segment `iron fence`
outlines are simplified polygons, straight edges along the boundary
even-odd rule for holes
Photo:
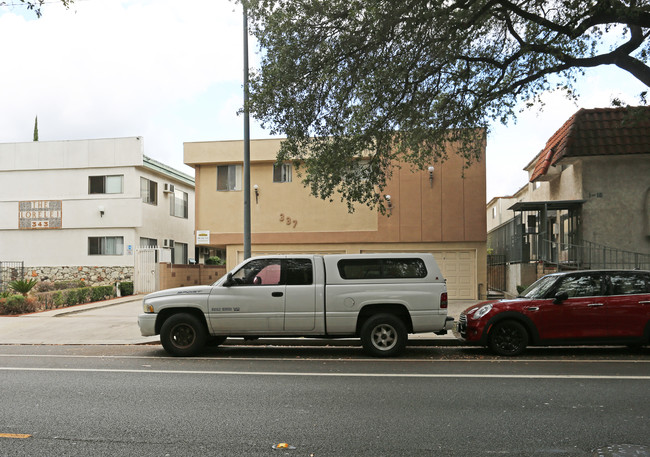
[[[544,239],[547,248],[545,252],[549,253],[548,258],[539,259],[551,263],[557,264],[559,269],[639,269],[650,270],[650,254],[646,254],[642,253],[618,249],[587,241],[580,245],[552,242]]]
[[[0,261],[0,292],[4,292],[9,286],[12,281],[23,279],[24,275],[24,262],[20,261]]]

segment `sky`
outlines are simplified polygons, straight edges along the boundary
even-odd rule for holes
[[[40,141],[70,140],[140,136],[144,138],[144,154],[193,176],[193,169],[183,164],[183,142],[243,140],[243,117],[237,114],[243,103],[243,39],[241,6],[229,0],[77,0],[67,11],[58,1],[50,0],[44,5],[42,18],[38,19],[16,0],[5,0],[9,5],[0,7],[0,143],[32,141],[36,115]],[[648,88],[626,73],[615,68],[600,67],[589,71],[578,82],[579,100],[574,103],[555,93],[544,94],[545,107],[542,113],[536,109],[521,112],[516,123],[494,125],[488,138],[486,155],[487,177],[486,199],[513,194],[528,181],[523,169],[543,148],[546,142],[561,125],[580,108],[610,107],[613,96],[631,104],[637,104],[638,94]],[[259,61],[256,41],[249,37],[249,65],[256,68]],[[251,118],[251,139],[271,137]]]

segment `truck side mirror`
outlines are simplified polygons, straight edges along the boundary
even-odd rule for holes
[[[234,283],[232,276],[233,276],[231,272],[230,271],[227,275],[226,279],[223,284],[224,287],[231,287]]]
[[[567,292],[561,292],[557,294],[556,294],[553,301],[554,304],[561,304],[561,303],[569,298]]]

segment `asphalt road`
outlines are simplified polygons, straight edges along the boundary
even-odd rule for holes
[[[405,358],[385,360],[366,358],[357,347],[271,347],[239,346],[211,349],[201,357],[184,359],[168,358],[159,346],[0,346],[0,437],[0,456],[66,455],[181,456],[444,456],[501,455],[512,456],[650,456],[649,414],[650,354],[647,350],[634,353],[622,348],[531,349],[522,359],[494,358],[482,349],[456,347],[410,348]],[[278,443],[287,443],[296,449],[273,450]]]

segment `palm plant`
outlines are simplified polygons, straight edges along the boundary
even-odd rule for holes
[[[28,279],[23,279],[19,280],[12,281],[9,285],[9,287],[16,292],[21,294],[26,297],[31,290],[39,281],[36,279],[26,280]]]

